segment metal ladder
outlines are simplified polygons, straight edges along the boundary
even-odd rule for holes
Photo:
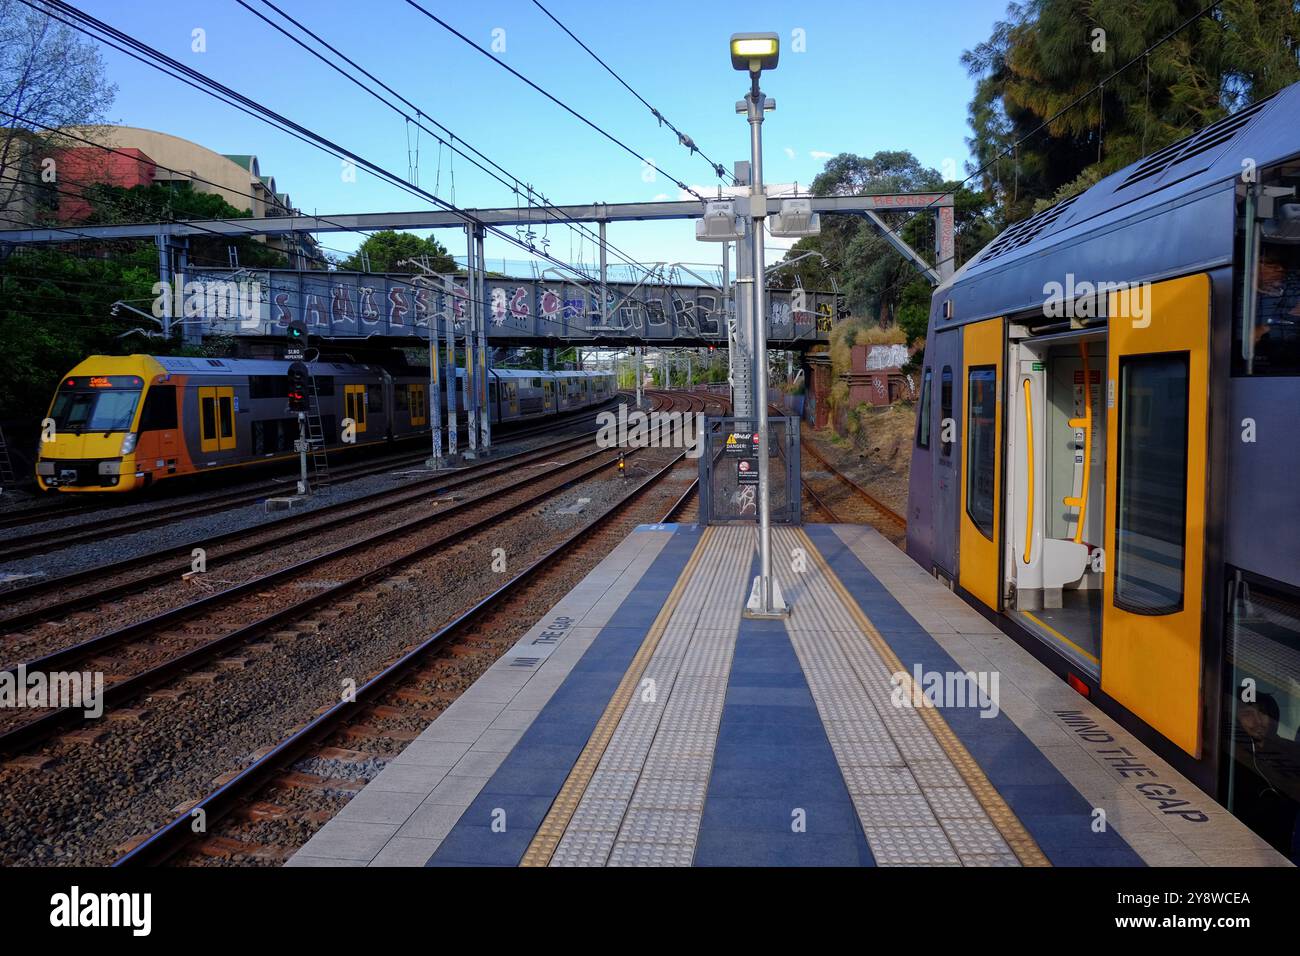
[[[311,388],[306,417],[308,448],[312,471],[312,489],[326,495],[330,492],[331,486],[325,439],[320,411],[319,399],[314,373],[309,379]]]
[[[0,490],[14,486],[16,482],[16,477],[7,443],[1,428],[0,431]]]

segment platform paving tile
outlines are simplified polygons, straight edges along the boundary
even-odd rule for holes
[[[865,827],[866,837],[878,864],[882,866],[900,865],[959,866],[962,862],[943,829],[937,825],[910,827],[869,825]]]
[[[440,840],[405,837],[399,832],[384,847],[369,865],[380,867],[421,867],[438,847]]]

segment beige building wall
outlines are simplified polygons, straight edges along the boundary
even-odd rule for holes
[[[155,181],[190,180],[195,191],[218,194],[235,209],[249,210],[254,217],[261,218],[290,212],[285,203],[276,198],[276,186],[273,176],[263,183],[257,157],[248,155],[246,167],[226,156],[189,141],[163,132],[127,126],[96,125],[68,128],[70,132],[106,147],[119,149],[132,148],[141,150],[157,164]],[[291,264],[305,268],[316,267],[319,263],[319,250],[311,237],[304,234],[296,240],[290,236],[255,237],[260,241],[290,256]],[[299,250],[304,250],[308,259],[299,263],[294,261]]]
[[[246,169],[224,156],[189,141],[162,132],[126,126],[89,126],[74,128],[70,131],[111,148],[135,148],[141,150],[158,164],[156,179],[160,181],[190,178],[205,180],[193,184],[196,191],[218,194],[235,209],[249,209],[254,217],[264,217],[267,213],[266,191],[260,181],[256,158],[252,158],[253,171]]]

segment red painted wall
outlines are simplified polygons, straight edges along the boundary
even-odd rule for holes
[[[91,214],[90,203],[80,196],[85,187],[94,184],[107,184],[128,188],[143,185],[151,185],[154,181],[155,163],[139,149],[125,148],[112,152],[88,146],[53,151],[55,182],[59,198],[58,218],[62,222],[77,222],[86,220]]]

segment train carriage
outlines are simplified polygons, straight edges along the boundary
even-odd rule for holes
[[[158,480],[293,458],[298,432],[297,414],[287,409],[289,361],[134,355],[90,357],[75,367],[60,384],[50,408],[48,441],[42,441],[36,466],[38,485],[44,490],[83,492],[123,492],[149,486]],[[427,370],[404,368],[392,371],[381,366],[332,361],[312,362],[313,402],[327,449],[353,448],[428,433],[432,404]],[[591,402],[587,381],[609,379],[607,373],[490,370],[488,410],[493,422],[525,421],[582,408]],[[458,428],[467,430],[465,371],[457,368],[456,407]],[[446,411],[445,382],[440,384],[439,407]]]
[[[934,293],[910,477],[907,551],[1073,685],[1111,713],[1295,860],[1300,858],[1300,502],[1300,447],[1290,430],[1300,401],[1300,307],[1300,91],[1299,84],[1246,108],[1116,173],[1088,190],[1009,228]]]

